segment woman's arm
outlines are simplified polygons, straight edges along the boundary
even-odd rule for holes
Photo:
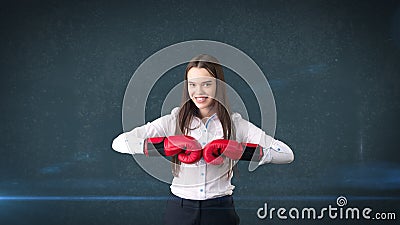
[[[294,155],[293,152],[288,145],[287,145],[281,141],[277,140],[273,140],[273,141],[270,147],[268,148],[263,147],[263,150],[264,154],[259,164],[260,165],[268,163],[281,164],[291,163],[294,159]]]
[[[121,153],[134,154],[143,154],[143,147],[145,139],[153,137],[164,137],[174,135],[175,131],[176,123],[176,118],[179,108],[174,108],[171,113],[171,114],[163,116],[157,119],[142,126],[134,128],[132,131],[122,133],[115,138],[112,143],[112,148],[116,151]]]
[[[129,132],[126,132],[119,135],[113,140],[112,144],[112,148],[116,151],[121,153],[134,154],[143,154],[143,146],[145,138],[140,138],[141,135],[137,135],[138,131],[145,130],[144,124],[144,126],[138,127]]]
[[[236,137],[237,141],[245,143],[251,143],[258,144],[263,147],[263,156],[258,164],[260,165],[268,163],[281,164],[289,163],[294,160],[294,156],[293,152],[290,147],[281,141],[275,139],[268,135],[262,130],[250,122],[242,118],[239,114],[235,113],[232,118],[235,125],[236,133]]]

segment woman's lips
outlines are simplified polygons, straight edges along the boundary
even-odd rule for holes
[[[204,103],[208,97],[202,96],[200,97],[195,97],[197,103]]]

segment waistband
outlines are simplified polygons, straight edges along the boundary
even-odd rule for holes
[[[182,207],[195,208],[201,208],[228,207],[232,207],[233,205],[233,199],[232,195],[228,195],[211,199],[201,200],[193,200],[181,198],[172,194],[171,195],[171,199],[170,197],[169,201],[176,204],[180,204]]]

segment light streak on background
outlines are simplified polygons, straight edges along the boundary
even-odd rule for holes
[[[0,196],[0,201],[166,201],[172,197],[166,196]],[[268,197],[262,196],[240,196],[234,197],[236,201],[258,201],[260,200],[275,201],[326,201],[334,200],[339,196],[332,196],[272,196]],[[348,196],[347,198],[351,200],[365,201],[372,200],[400,200],[400,197],[386,196]]]

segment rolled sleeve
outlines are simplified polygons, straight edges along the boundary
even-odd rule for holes
[[[250,122],[244,119],[237,112],[231,117],[235,125],[237,141],[241,142],[258,144],[263,147],[264,155],[259,164],[260,165],[267,163],[282,164],[289,163],[294,160],[294,156],[293,152],[290,147],[281,141],[275,139],[267,134],[261,129],[256,126]]]
[[[171,114],[166,115],[159,118],[142,126],[134,128],[130,131],[122,133],[115,138],[112,143],[112,148],[116,151],[121,153],[136,154],[143,154],[143,148],[144,140],[148,138],[154,137],[169,136],[174,135],[176,126],[176,118],[179,110],[178,106],[171,111]]]

